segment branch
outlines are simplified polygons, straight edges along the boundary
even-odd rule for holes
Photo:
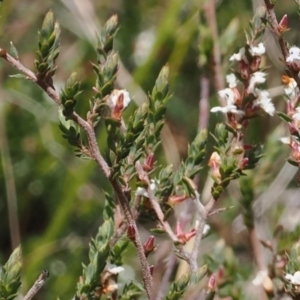
[[[135,165],[136,167],[137,172],[139,176],[140,180],[144,181],[147,185],[147,191],[151,205],[155,212],[158,218],[160,223],[163,227],[166,232],[174,243],[178,243],[178,239],[176,235],[175,235],[168,222],[164,220],[164,214],[162,211],[157,198],[155,196],[151,188],[150,187],[150,182],[149,178],[147,174],[143,169],[142,165],[138,160]]]
[[[119,182],[110,175],[112,175],[109,167],[100,152],[94,130],[92,126],[75,112],[73,112],[71,116],[72,120],[80,126],[86,133],[88,140],[89,148],[92,159],[94,159],[109,180],[116,194],[124,212],[128,225],[132,225],[135,229],[136,234],[135,243],[142,268],[143,278],[147,295],[152,300],[152,277],[150,273],[149,265],[146,258],[135,220],[132,215],[128,201]],[[43,81],[38,79],[36,75],[30,70],[25,67],[20,61],[9,55],[5,49],[0,48],[0,57],[1,57],[14,67],[26,75],[28,79],[40,86],[49,96],[52,100],[53,99],[60,107],[61,103],[59,95],[50,85]]]
[[[203,235],[204,227],[206,224],[208,213],[206,209],[202,204],[200,200],[200,194],[195,189],[195,194],[196,196],[195,201],[197,210],[199,217],[199,223],[196,229],[196,233],[192,250],[190,254],[190,259],[189,259],[191,270],[192,272],[196,272],[198,269],[198,265],[197,261],[199,254],[200,247],[201,241]]]
[[[279,32],[278,27],[279,29],[279,25],[274,10],[274,4],[271,3],[270,0],[264,0],[267,9],[267,13],[269,17],[269,21],[271,26],[271,28],[278,41],[281,51],[283,55],[284,61],[285,63],[289,52],[287,48],[286,44],[283,38],[283,34]],[[300,88],[300,79],[298,76],[298,72],[295,71],[288,66],[286,65],[295,81],[296,81],[299,88]]]
[[[28,291],[23,300],[31,300],[37,293],[45,283],[47,279],[48,279],[50,274],[48,270],[44,269],[37,279],[34,284],[29,291]]]

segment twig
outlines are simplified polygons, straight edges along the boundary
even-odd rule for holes
[[[161,209],[157,199],[154,194],[151,188],[150,187],[150,181],[147,174],[143,169],[141,164],[138,160],[135,165],[139,178],[147,184],[147,191],[151,205],[155,212],[158,218],[160,223],[163,227],[166,232],[172,240],[174,242],[178,242],[178,238],[177,237],[172,230],[168,222],[164,220],[164,215]]]
[[[29,291],[28,291],[23,300],[31,300],[37,293],[45,283],[47,279],[48,279],[50,274],[48,270],[44,269],[37,279],[34,284]]]
[[[287,48],[286,44],[283,38],[283,34],[279,32],[278,27],[279,29],[279,25],[274,10],[274,4],[271,3],[270,0],[264,0],[265,6],[266,4],[267,13],[269,17],[269,21],[271,25],[271,28],[277,39],[282,53],[284,58],[284,62],[285,62],[289,52]],[[286,65],[295,81],[296,81],[299,88],[300,88],[300,79],[298,76],[298,72],[297,72],[290,68]]]
[[[206,1],[206,2],[203,6],[203,7],[208,25],[211,31],[213,41],[213,54],[214,72],[215,86],[217,90],[221,90],[224,89],[224,81],[221,62],[221,52],[218,32],[216,18],[216,5],[215,0],[209,0],[211,1]],[[224,102],[224,99],[219,101]],[[220,103],[223,104],[224,106],[224,103]]]
[[[199,113],[198,128],[198,132],[208,127],[209,111],[209,80],[207,76],[206,75],[202,75],[200,79],[200,91],[201,91],[199,103]]]
[[[161,281],[161,282],[158,293],[157,294],[156,300],[160,300],[163,299],[164,296],[168,287],[168,283],[170,279],[173,274],[174,269],[176,265],[176,261],[177,261],[176,257],[172,252],[169,258],[165,272]]]
[[[262,257],[260,241],[259,240],[256,233],[255,227],[253,228],[249,229],[250,241],[252,246],[254,258],[257,266],[259,270],[264,270],[265,268],[264,261],[263,263]]]
[[[199,223],[197,228],[196,229],[196,233],[192,250],[190,254],[190,258],[189,261],[191,269],[192,272],[196,272],[198,268],[198,264],[197,261],[199,254],[200,247],[201,241],[203,234],[204,226],[206,225],[207,217],[208,214],[206,209],[202,204],[200,200],[200,195],[197,190],[195,192],[196,196],[195,201],[196,206],[199,217]]]
[[[236,206],[232,205],[234,206],[225,207],[217,209],[214,210],[209,213],[208,216],[209,217],[224,211],[230,209],[234,208]]]
[[[87,136],[90,150],[91,157],[93,158],[109,180],[112,186],[115,191],[128,223],[128,225],[132,225],[135,229],[136,235],[135,242],[142,269],[143,279],[147,295],[149,299],[152,299],[152,277],[150,273],[149,265],[146,258],[141,240],[138,231],[137,226],[131,212],[129,204],[120,184],[116,179],[113,179],[110,169],[100,152],[94,130],[91,125],[82,118],[74,111],[71,116],[71,117],[85,132]],[[40,86],[49,96],[52,99],[59,105],[61,105],[59,94],[50,86],[46,82],[39,80],[35,74],[30,70],[23,66],[21,62],[10,56],[4,48],[0,48],[0,56],[13,66],[26,75],[28,79]]]

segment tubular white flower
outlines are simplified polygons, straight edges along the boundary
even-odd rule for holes
[[[259,43],[258,46],[254,46],[250,45],[250,47],[249,51],[252,56],[260,56],[265,53],[265,48],[263,43]]]
[[[226,80],[229,85],[230,88],[233,88],[237,86],[238,81],[234,73],[230,73],[232,74],[228,74],[226,77]]]
[[[253,105],[256,106],[260,107],[263,110],[268,114],[272,116],[273,116],[275,112],[275,108],[273,103],[271,101],[270,95],[268,91],[264,90],[255,89],[255,93],[258,97],[257,99],[253,101]]]
[[[258,72],[253,73],[250,79],[249,85],[248,88],[248,92],[250,93],[254,93],[255,88],[256,84],[264,83],[266,80],[266,78],[265,78],[267,74],[263,72],[259,71],[256,71]]]
[[[241,61],[244,56],[245,52],[245,48],[244,47],[240,49],[238,53],[233,54],[229,59],[231,61]]]
[[[298,107],[296,108],[296,112],[292,117],[293,119],[297,121],[300,121],[300,107]]]
[[[149,197],[148,193],[146,189],[141,187],[138,187],[135,193],[136,196],[143,196],[149,198]],[[156,185],[156,182],[153,180],[151,180],[150,187],[151,190],[154,191],[155,191],[155,190],[157,186],[158,183],[159,185],[159,181]]]
[[[300,285],[300,271],[297,271],[293,274],[295,275],[287,274],[286,273],[285,278],[290,281],[291,281],[292,284],[296,285]]]
[[[289,82],[288,83],[284,85],[284,91],[286,95],[290,97],[294,97],[296,94],[297,83],[296,82],[294,79],[295,78],[289,78]]]
[[[219,96],[227,102],[227,105],[223,107],[218,106],[211,109],[211,112],[221,112],[225,114],[230,113],[236,114],[238,115],[242,115],[245,113],[242,111],[237,109],[236,105],[234,105],[235,101],[235,95],[232,89],[228,88],[221,90],[218,92]]]
[[[128,91],[124,90],[120,90],[114,89],[110,95],[109,95],[108,99],[108,103],[112,109],[115,108],[118,103],[119,97],[122,96],[123,96],[123,106],[122,110],[123,110],[127,107],[131,100],[129,95]]]
[[[283,137],[279,139],[283,144],[289,144],[287,145],[291,144],[291,138],[289,137]]]
[[[110,273],[115,275],[120,273],[120,272],[124,271],[124,268],[120,266],[116,267],[114,267],[108,270]]]
[[[220,90],[218,93],[221,98],[226,100],[228,105],[234,104],[235,102],[235,95],[231,88],[225,88],[227,89]]]
[[[295,60],[300,60],[300,49],[298,47],[294,46],[292,46],[289,50],[289,54],[286,59],[286,62],[293,62]]]

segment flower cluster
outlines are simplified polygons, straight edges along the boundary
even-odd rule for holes
[[[261,57],[265,52],[265,48],[262,42],[256,46],[251,44],[240,49],[238,53],[234,54],[230,57],[230,61],[237,61],[239,65],[239,69],[236,73],[232,73],[226,76],[226,80],[229,86],[229,87],[222,90],[217,93],[221,99],[227,105],[220,107],[212,107],[211,112],[221,112],[227,115],[229,125],[236,129],[240,123],[246,119],[251,118],[258,115],[261,110],[272,116],[275,114],[275,109],[268,91],[259,89],[257,85],[265,83],[267,74],[259,69]],[[238,89],[239,85],[243,86],[243,89]]]
[[[298,166],[300,162],[300,131],[299,133],[300,125],[300,107],[297,107],[298,103],[298,95],[299,89],[295,80],[295,79],[285,75],[282,76],[282,81],[284,85],[284,92],[287,97],[287,114],[285,120],[287,121],[290,134],[290,136],[288,137],[281,138],[281,140],[284,144],[288,144],[292,149],[290,161],[294,165]],[[292,61],[294,56],[297,51],[295,51],[295,47],[291,47],[290,51],[290,55],[287,57],[287,61]]]

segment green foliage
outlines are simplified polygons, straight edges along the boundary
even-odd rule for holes
[[[177,186],[182,181],[184,177],[191,178],[193,178],[203,167],[204,157],[205,159],[206,154],[207,134],[207,130],[201,130],[195,138],[193,142],[189,146],[188,151],[188,155],[185,161],[182,162],[179,168],[174,177],[174,185]],[[188,194],[190,194],[189,191]]]
[[[22,264],[21,257],[21,247],[19,246],[14,250],[9,259],[4,266],[0,270],[0,299],[3,300],[8,299],[6,300],[13,299],[17,296],[18,290],[21,285],[21,279],[20,281]]]
[[[168,293],[164,299],[167,300],[180,300],[184,294],[188,286],[192,284],[197,284],[206,274],[207,270],[207,266],[205,265],[200,268],[194,273],[187,273],[182,276],[182,277],[172,284]]]
[[[144,293],[144,289],[140,283],[136,282],[132,282],[130,283],[125,285],[123,289],[122,294],[118,299],[121,300],[136,300]]]
[[[100,35],[98,38],[97,51],[97,64],[92,64],[95,72],[97,76],[96,85],[97,93],[96,98],[103,99],[107,95],[109,95],[112,91],[114,86],[114,82],[116,78],[118,65],[118,55],[113,49],[113,41],[118,30],[118,19],[116,15],[114,15],[107,21],[105,25],[101,28]]]
[[[252,204],[253,206],[254,199],[255,201],[254,194],[253,178],[251,175],[243,177],[240,180],[240,188],[242,196],[243,196],[240,202],[243,209],[242,213],[243,213],[244,222],[247,227],[247,228],[252,229],[254,226],[254,214]]]
[[[217,284],[216,288],[217,294],[220,298],[230,297],[235,300],[244,299],[242,292],[243,279],[242,274],[242,270],[236,257],[232,249],[225,245],[224,241],[220,240],[214,247],[210,253],[203,258],[207,264],[208,270],[211,274],[216,274],[217,278]]]
[[[77,292],[76,294],[79,298],[84,295],[88,298],[85,299],[93,299],[95,290],[99,286],[99,282],[100,276],[104,269],[106,265],[110,252],[110,247],[109,243],[114,231],[114,224],[112,216],[111,204],[112,206],[111,199],[107,201],[105,212],[106,210],[105,218],[103,224],[99,227],[97,235],[91,241],[89,247],[89,265],[83,265],[83,269],[82,280],[79,280],[77,287]]]
[[[54,74],[56,70],[55,61],[59,54],[59,50],[60,40],[59,42],[60,34],[60,28],[59,23],[55,21],[53,12],[49,11],[46,15],[43,22],[41,30],[39,32],[39,38],[38,49],[36,53],[37,57],[34,62],[36,69],[37,69],[39,78],[49,80]]]
[[[65,86],[63,90],[62,89],[61,94],[60,96],[63,107],[63,114],[66,118],[67,119],[69,118],[73,111],[77,101],[76,98],[80,95],[82,91],[80,89],[80,82],[78,81],[78,77],[76,73],[74,73],[76,72],[72,73],[67,81]]]
[[[169,78],[169,70],[168,66],[164,66],[161,70],[157,78],[152,92],[149,96],[149,105],[148,109],[147,122],[144,124],[146,137],[145,143],[145,147],[146,153],[150,154],[155,151],[157,147],[160,143],[160,133],[164,124],[164,118],[168,103],[170,98],[169,91],[168,76]]]

